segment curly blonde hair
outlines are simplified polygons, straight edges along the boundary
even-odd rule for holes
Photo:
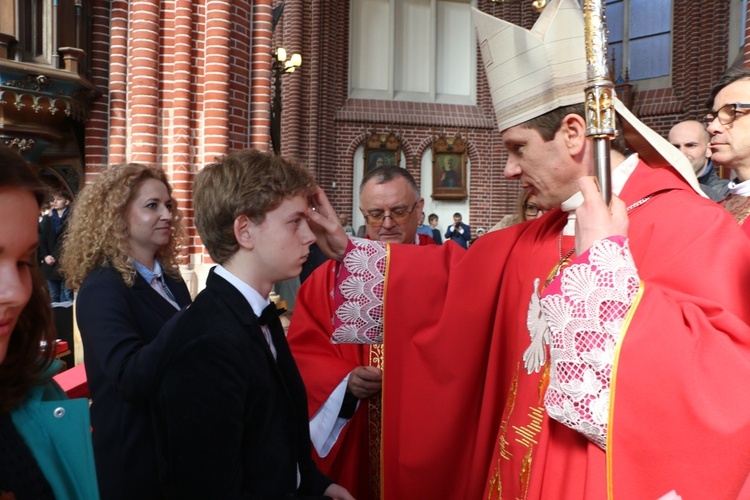
[[[131,163],[112,167],[101,174],[94,183],[84,188],[77,198],[63,243],[61,257],[61,271],[66,279],[66,286],[77,291],[86,276],[97,267],[110,266],[118,271],[127,285],[132,287],[135,277],[134,260],[130,254],[127,215],[141,185],[150,178],[163,182],[171,197],[172,189],[165,173],[160,169],[140,164]],[[170,239],[168,243],[157,251],[156,257],[166,274],[179,278],[178,260],[179,244],[183,231],[181,225],[182,214],[173,199]]]

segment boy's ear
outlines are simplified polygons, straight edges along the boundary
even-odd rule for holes
[[[233,228],[234,230],[234,235],[240,247],[246,249],[251,250],[254,244],[251,229],[254,225],[246,215],[240,215],[235,219]]]

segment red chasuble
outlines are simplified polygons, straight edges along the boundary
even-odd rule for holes
[[[508,499],[547,499],[658,498],[673,491],[685,498],[737,498],[750,471],[750,403],[744,382],[750,377],[750,312],[746,288],[750,277],[750,242],[727,212],[709,200],[697,196],[671,169],[651,169],[641,162],[620,195],[628,206],[642,202],[630,210],[629,244],[642,285],[620,331],[614,363],[606,452],[578,433],[548,417],[543,401],[548,370],[528,375],[521,359],[530,342],[526,316],[536,277],[543,281],[573,245],[572,238],[559,238],[567,216],[557,209],[536,220],[483,236],[467,252],[455,245],[427,248],[389,245],[384,289],[384,377],[382,431],[383,498]]]
[[[300,288],[287,339],[307,390],[309,417],[313,417],[345,377],[357,366],[373,366],[381,368],[383,360],[382,345],[331,344],[333,308],[332,297],[335,284],[334,261],[328,261],[315,270]],[[347,489],[359,500],[379,497],[380,483],[380,397],[361,401],[358,409],[342,431],[336,443],[325,458],[320,458],[313,447],[313,457],[322,472]],[[433,239],[425,235],[419,235],[419,245],[436,245]]]

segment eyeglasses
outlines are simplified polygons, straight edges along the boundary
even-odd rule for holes
[[[532,217],[536,217],[541,211],[536,205],[529,203],[527,203],[523,205],[523,207],[525,215]]]
[[[723,106],[716,112],[713,111],[705,115],[702,120],[705,127],[708,127],[718,117],[720,124],[725,126],[731,124],[738,116],[737,109],[750,109],[750,104],[740,103],[733,103],[731,104],[727,104]],[[738,113],[742,115],[746,113]]]
[[[393,222],[397,224],[405,222],[408,217],[414,210],[419,200],[417,200],[409,210],[407,207],[398,207],[391,209],[387,212],[378,210],[373,210],[366,213],[362,212],[366,222],[373,227],[378,227],[383,225],[386,217],[390,217]]]

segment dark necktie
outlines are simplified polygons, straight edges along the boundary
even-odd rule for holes
[[[275,303],[271,302],[262,312],[259,318],[259,325],[267,325],[273,320],[277,319],[286,312],[286,309],[282,308],[277,309]]]

